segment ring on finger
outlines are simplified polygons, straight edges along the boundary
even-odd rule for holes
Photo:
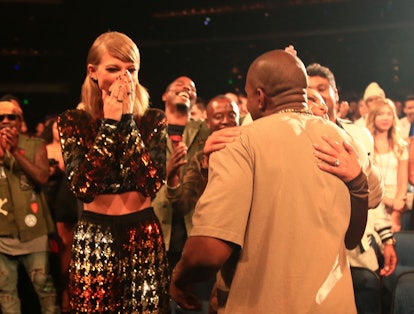
[[[338,158],[336,158],[333,163],[333,166],[338,167],[340,164],[340,162]]]

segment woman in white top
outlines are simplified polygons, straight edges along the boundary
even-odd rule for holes
[[[398,119],[393,102],[389,99],[378,99],[370,104],[370,111],[367,118],[367,127],[373,135],[375,147],[374,156],[374,162],[381,170],[385,189],[385,193],[382,204],[391,216],[393,224],[392,231],[397,233],[401,228],[401,214],[406,208],[406,196],[408,185],[408,155],[407,144],[401,137],[397,129],[397,123]]]

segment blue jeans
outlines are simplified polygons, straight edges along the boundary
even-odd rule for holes
[[[57,295],[52,278],[48,270],[49,263],[48,256],[48,252],[39,252],[25,255],[15,256],[6,255],[0,253],[0,303],[2,314],[16,314],[21,313],[20,301],[17,290],[18,274],[18,264],[22,263],[27,272],[39,299],[42,313],[45,314],[60,313],[57,301]]]

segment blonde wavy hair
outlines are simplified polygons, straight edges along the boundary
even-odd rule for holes
[[[392,100],[385,98],[381,99],[377,99],[370,103],[369,112],[367,117],[366,126],[372,135],[374,136],[377,130],[375,126],[375,120],[378,115],[380,110],[385,106],[388,106],[391,110],[393,114],[393,122],[391,127],[388,131],[388,139],[391,146],[398,159],[403,152],[407,144],[404,140],[400,135],[398,123],[398,118],[395,106]]]
[[[137,64],[137,72],[139,71],[140,63],[140,54],[137,45],[126,35],[119,32],[111,31],[102,34],[96,38],[88,53],[86,65],[91,64],[96,67],[100,64],[102,56],[106,53],[124,62],[131,62]],[[84,105],[84,109],[91,114],[93,118],[98,119],[103,117],[103,107],[102,92],[97,83],[93,81],[89,75],[87,69],[86,75],[81,92],[81,101]],[[135,96],[135,100],[133,106],[133,114],[136,118],[142,116],[149,106],[149,95],[147,90],[137,80],[134,88]]]

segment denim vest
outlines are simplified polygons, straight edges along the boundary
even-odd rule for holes
[[[28,241],[37,237],[54,232],[54,224],[50,214],[44,194],[40,187],[31,182],[13,156],[6,154],[3,165],[0,168],[0,236],[19,238],[23,242]],[[19,142],[18,146],[22,153],[32,162],[36,152],[43,140],[31,138],[24,135],[19,135]]]

